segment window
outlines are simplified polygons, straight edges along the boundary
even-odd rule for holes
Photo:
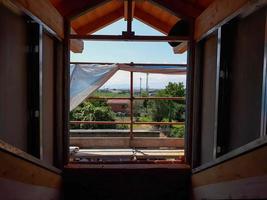
[[[194,167],[208,166],[208,165],[241,153],[265,142],[266,140],[266,73],[266,65],[265,61],[266,53],[266,9],[262,9],[244,17],[237,17],[224,25],[198,43],[197,48],[197,63],[196,67],[199,75],[196,81],[196,86],[200,92],[196,104],[199,110],[195,112],[195,118],[197,122],[195,126],[194,158],[193,161]],[[201,143],[196,142],[198,139]]]
[[[61,74],[60,70],[62,66],[59,61],[60,55],[59,42],[42,24],[34,20],[29,16],[22,14],[22,12],[15,13],[1,4],[0,7],[0,22],[6,27],[0,31],[0,60],[1,64],[0,71],[0,86],[2,94],[0,98],[0,139],[6,143],[3,148],[10,145],[11,147],[5,150],[10,150],[15,149],[14,154],[20,151],[19,155],[32,160],[36,160],[29,155],[31,155],[42,160],[40,163],[48,164],[48,166],[59,165],[60,155],[54,155],[56,149],[60,149],[60,143],[55,147],[53,142],[62,140],[57,137],[56,130],[56,108],[56,103],[61,102],[60,98],[56,97],[56,85],[60,76],[56,77],[56,73]]]

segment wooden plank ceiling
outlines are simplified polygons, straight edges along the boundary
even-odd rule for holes
[[[78,34],[91,34],[105,27],[122,18],[127,19],[127,0],[54,0],[50,0],[51,2],[61,14],[63,16],[71,19],[71,25],[74,31]],[[214,0],[133,0],[132,12],[133,16],[132,17],[137,19],[159,31],[167,35],[172,27],[181,19],[193,19],[199,16],[210,4]]]

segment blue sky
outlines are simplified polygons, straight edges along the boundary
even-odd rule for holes
[[[85,44],[83,53],[79,54],[71,53],[71,61],[82,62],[102,62],[125,63],[131,62],[140,63],[168,63],[185,64],[187,55],[185,54],[174,54],[172,49],[167,42],[114,42],[92,41],[86,41]],[[185,82],[185,76],[151,74],[149,77],[149,88],[163,88],[170,82]],[[129,84],[129,72],[118,71],[102,88],[128,88]],[[126,28],[126,23],[123,19],[116,22],[94,33],[95,34],[120,35]],[[137,20],[133,20],[133,29],[136,35],[163,35],[163,34]],[[140,78],[142,78],[142,85],[145,86],[145,74],[137,73],[134,75],[135,87],[140,84]]]

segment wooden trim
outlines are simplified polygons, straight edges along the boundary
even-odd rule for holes
[[[80,39],[87,40],[106,41],[127,41],[146,42],[173,42],[171,41],[179,42],[183,42],[188,40],[189,38],[186,36],[154,36],[128,35],[79,35],[71,34],[70,37],[70,39]]]
[[[34,164],[52,172],[59,174],[61,174],[61,170],[58,169],[51,165],[49,165],[43,161],[21,150],[1,140],[0,141],[0,154],[7,153],[18,158]]]
[[[267,136],[263,137],[265,138],[260,138],[241,147],[234,150],[219,157],[212,161],[195,168],[191,171],[194,173],[199,173],[207,169],[214,167],[223,163],[229,161],[229,160],[242,155],[242,154],[247,153],[256,149],[267,144]]]
[[[132,31],[132,26],[133,16],[132,12],[133,14],[132,10],[133,12],[132,8],[133,10],[133,1],[131,0],[127,0],[127,34],[134,34]]]
[[[137,7],[135,9],[135,14],[134,12],[135,18],[139,20],[145,24],[146,24],[152,27],[162,33],[166,35],[168,34],[172,27],[165,22],[160,20],[161,19],[156,18],[152,15],[150,13],[146,12],[143,10]]]
[[[38,0],[40,1],[32,0],[2,0],[4,4],[12,4],[22,9],[22,11],[31,16],[36,16],[39,20],[37,21],[42,21],[48,27],[52,29],[60,38],[64,38],[63,21],[63,19],[54,6],[47,0]]]
[[[167,10],[180,18],[185,19],[190,19],[195,18],[201,14],[203,10],[202,9],[202,8],[197,7],[192,4],[188,3],[184,1],[170,0],[150,0],[151,2],[156,4],[166,10]]]
[[[82,53],[84,49],[84,42],[81,40],[72,40],[70,41],[71,51],[74,53]]]
[[[133,148],[137,147],[141,148],[142,147],[172,147],[182,149],[184,148],[184,139],[170,138],[162,138],[140,137],[131,138],[127,137],[70,137],[70,145],[74,146],[78,146],[78,147],[83,149],[90,148],[90,149],[95,148]]]
[[[0,173],[0,177],[9,180],[13,180],[28,184],[46,187],[60,189],[62,183],[62,179],[60,175],[52,171],[47,169],[40,165],[36,165],[32,162],[28,162],[27,159],[23,159],[15,157],[14,156],[2,151],[0,151],[0,166],[1,164]]]
[[[71,20],[76,18],[86,13],[87,12],[107,3],[111,1],[112,0],[78,0],[72,1],[74,0],[67,0],[69,1],[60,2],[59,5],[56,6],[60,11],[63,16],[67,18],[65,19]]]
[[[190,166],[185,164],[174,164],[170,163],[164,164],[81,164],[73,163],[75,164],[69,163],[65,168],[66,170],[79,169],[143,169],[141,170],[146,169],[173,169],[190,170]]]
[[[245,178],[257,176],[263,176],[267,174],[267,162],[266,157],[267,147],[266,145],[263,147],[258,149],[221,164],[217,166],[211,168],[199,173],[192,175],[192,187],[194,188],[210,184],[218,183],[226,181],[231,181],[240,179]]]
[[[0,4],[2,3],[9,8],[15,12],[20,14],[23,13],[27,15],[37,22],[38,23],[43,26],[44,29],[57,39],[59,39],[61,42],[64,37],[63,23],[63,19],[62,17],[48,0],[38,0],[40,1],[32,0],[17,0],[19,1],[13,0],[0,0]],[[71,43],[71,50],[75,53],[82,53],[83,49],[83,41],[76,40],[72,40]],[[47,13],[47,9],[49,12],[51,13]]]
[[[107,26],[122,18],[123,16],[122,8],[121,7],[116,10],[109,13],[108,14],[98,18],[96,20],[89,22],[88,23],[81,26],[77,28],[75,28],[75,31],[79,34],[91,34],[101,29],[102,28]]]
[[[187,51],[188,47],[188,43],[186,42],[184,42],[175,47],[173,47],[173,50],[174,54],[182,54]]]
[[[267,1],[263,0],[215,0],[195,21],[195,38],[198,42],[200,40],[207,35],[211,33],[216,29],[232,19],[242,13],[249,13],[254,10],[262,7],[267,5]]]

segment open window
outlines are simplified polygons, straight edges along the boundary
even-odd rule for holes
[[[23,12],[15,6],[11,9],[2,4],[0,6],[0,24],[4,27],[0,32],[0,38],[1,42],[0,49],[0,61],[1,65],[0,70],[1,91],[0,104],[0,140],[1,148],[9,152],[22,157],[38,164],[53,168],[53,166],[59,167],[62,163],[62,155],[56,154],[62,146],[59,145],[62,138],[62,133],[57,128],[56,123],[58,119],[56,115],[59,105],[62,101],[61,97],[56,96],[56,92],[61,92],[56,86],[60,81],[62,71],[62,50],[60,42],[54,33],[43,24],[35,18]],[[53,144],[58,142],[58,146]]]
[[[178,55],[173,54],[172,49],[168,44],[155,42],[134,42],[126,43],[121,41],[103,42],[90,41],[85,43],[84,56],[72,54],[70,87],[71,91],[70,134],[71,162],[96,162],[100,163],[111,162],[147,162],[151,160],[158,160],[182,162],[184,158],[185,108],[187,58],[186,54]],[[101,37],[113,31],[114,27],[120,27],[123,22],[119,21],[114,24],[96,33],[92,37]],[[148,27],[142,28],[142,23],[134,20],[139,30],[146,30],[156,36],[164,37],[164,35]],[[72,92],[75,88],[79,90],[86,81],[88,85],[81,91],[87,91],[85,95]],[[85,98],[72,105],[77,100],[72,94]],[[103,62],[94,62],[98,58]],[[101,80],[93,80],[102,76]],[[86,79],[78,83],[82,78]],[[72,84],[76,82],[77,87]],[[90,52],[88,55],[87,47]]]
[[[196,123],[195,132],[194,167],[200,166],[199,170],[203,167],[211,165],[250,150],[266,142],[266,58],[266,9],[264,8],[252,13],[244,14],[233,19],[220,27],[214,32],[198,42],[197,53],[197,63],[196,67],[199,72],[196,78],[196,86],[200,92],[198,96],[200,100],[195,100],[199,110],[195,114]],[[199,144],[196,140],[201,141]]]

